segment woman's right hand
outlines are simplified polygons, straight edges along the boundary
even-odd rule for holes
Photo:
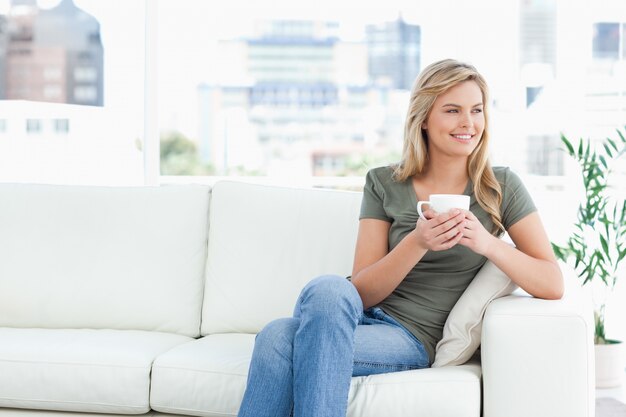
[[[436,251],[446,250],[454,246],[462,239],[465,222],[465,214],[462,210],[454,209],[446,213],[439,214],[429,209],[423,213],[427,220],[425,220],[420,217],[417,222],[415,229],[411,232],[415,237],[419,246],[424,249]]]

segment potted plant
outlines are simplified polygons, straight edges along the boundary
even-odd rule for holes
[[[606,193],[610,189],[609,178],[614,164],[626,151],[626,138],[618,128],[619,141],[607,138],[600,143],[601,149],[595,150],[590,140],[580,139],[575,146],[562,134],[561,139],[566,148],[566,152],[577,161],[580,167],[586,196],[579,206],[573,232],[564,245],[551,244],[558,259],[565,262],[572,261],[575,269],[582,281],[582,285],[591,284],[594,304],[596,365],[596,387],[610,387],[620,385],[623,371],[621,364],[621,342],[607,338],[605,332],[605,309],[607,301],[617,282],[619,265],[626,256],[626,200],[613,198]]]

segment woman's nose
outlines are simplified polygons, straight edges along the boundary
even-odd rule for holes
[[[471,115],[467,114],[464,114],[461,121],[461,127],[470,127],[474,124],[473,123]]]

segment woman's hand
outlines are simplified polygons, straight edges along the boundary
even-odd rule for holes
[[[438,251],[449,249],[461,241],[463,237],[464,224],[466,220],[466,214],[462,210],[454,209],[447,213],[439,214],[429,209],[423,213],[427,220],[421,218],[417,220],[416,227],[413,232],[417,240],[418,245],[424,249]]]
[[[463,211],[465,216],[462,237],[459,241],[459,244],[467,247],[476,253],[483,256],[487,256],[487,254],[491,245],[497,238],[487,231],[474,214],[469,211]]]

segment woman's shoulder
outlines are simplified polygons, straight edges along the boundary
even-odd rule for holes
[[[367,177],[369,180],[377,182],[383,185],[386,185],[394,182],[394,167],[391,165],[387,165],[385,166],[381,166],[374,168],[370,169],[367,174]]]
[[[494,166],[493,165],[492,170],[494,174],[499,180],[502,178],[506,177],[507,173],[510,172],[510,168],[507,166]]]
[[[507,166],[493,166],[492,170],[496,178],[501,185],[508,185],[512,183],[520,183],[521,181],[520,177],[513,171]]]

